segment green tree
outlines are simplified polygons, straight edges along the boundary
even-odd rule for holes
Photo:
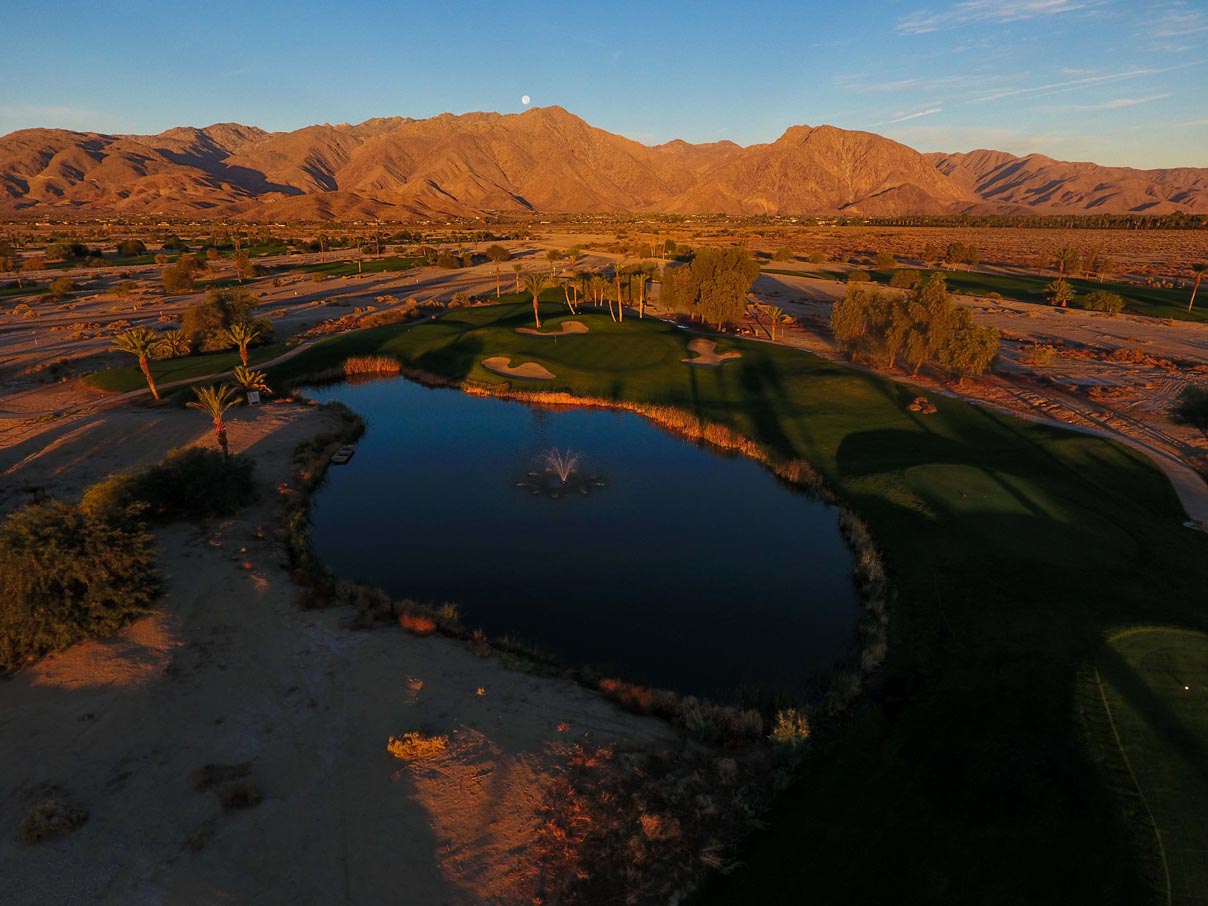
[[[883,251],[877,254],[875,265],[878,269],[886,270],[894,268],[897,264],[896,258],[889,252]]]
[[[497,288],[497,299],[501,297],[501,263],[511,259],[511,254],[509,250],[503,246],[498,244],[493,244],[485,249],[485,253],[489,260],[494,263]]]
[[[1082,306],[1088,310],[1105,312],[1111,314],[1117,314],[1123,310],[1125,303],[1123,298],[1117,294],[1106,290],[1098,289],[1087,294],[1082,302]]]
[[[564,257],[562,251],[556,248],[552,248],[546,251],[546,257],[550,264],[550,276],[553,277],[555,270],[555,264]]]
[[[194,388],[196,399],[188,402],[187,406],[203,412],[211,418],[216,438],[224,456],[229,456],[227,429],[224,418],[225,412],[238,403],[239,399],[238,391],[228,385],[224,384],[219,386],[199,387]]]
[[[524,275],[524,283],[525,291],[531,294],[536,328],[540,330],[541,324],[539,317],[539,303],[541,294],[547,286],[547,278],[543,273],[537,272],[531,272]]]
[[[162,341],[153,330],[143,327],[137,327],[123,332],[114,338],[114,347],[120,351],[136,356],[141,370],[155,399],[159,400],[160,396],[149,366],[149,362],[159,349]]]
[[[235,252],[232,258],[233,269],[238,281],[242,284],[245,278],[251,274],[254,266],[247,251],[245,250],[240,250]]]
[[[1197,292],[1205,273],[1208,272],[1208,262],[1196,262],[1191,265],[1191,269],[1194,274],[1193,288],[1188,308],[1188,313],[1192,310]]]
[[[248,364],[248,347],[261,337],[261,328],[253,322],[244,320],[236,321],[228,326],[225,331],[225,337],[238,348],[242,365],[246,368]]]
[[[117,254],[122,257],[133,257],[145,254],[146,250],[146,245],[141,240],[133,239],[119,240],[116,245]]]
[[[1045,287],[1045,292],[1049,299],[1051,305],[1065,308],[1074,296],[1074,291],[1072,285],[1063,278],[1059,277],[1058,279],[1053,281]]]

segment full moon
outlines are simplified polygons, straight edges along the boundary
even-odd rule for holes
[[[523,95],[521,99],[522,103],[525,105],[529,105],[531,100],[529,95]]]

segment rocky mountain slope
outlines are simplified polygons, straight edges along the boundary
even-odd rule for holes
[[[878,135],[829,127],[792,126],[775,142],[743,148],[731,142],[694,145],[679,140],[651,147],[596,128],[556,106],[510,115],[492,113],[446,114],[422,120],[399,117],[375,119],[356,125],[317,125],[278,134],[238,124],[175,128],[155,136],[111,135],[31,128],[0,137],[0,214],[102,214],[213,215],[266,219],[384,218],[475,215],[486,211],[780,214],[856,213],[873,216],[970,211],[1208,212],[1208,170],[1186,169],[1145,171],[1058,162],[1038,155],[1020,158],[994,151],[929,156]]]

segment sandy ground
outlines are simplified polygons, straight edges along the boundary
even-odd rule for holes
[[[352,632],[346,610],[302,611],[284,567],[284,552],[273,538],[278,483],[287,477],[295,444],[322,429],[327,416],[309,406],[279,405],[242,413],[230,430],[232,446],[256,458],[261,500],[234,518],[208,527],[171,526],[156,533],[167,593],[157,611],[112,638],[81,643],[0,683],[0,869],[6,903],[402,902],[432,904],[528,902],[533,869],[523,857],[538,824],[537,808],[565,745],[576,740],[670,742],[672,735],[662,722],[634,717],[575,685],[516,672],[444,638],[417,639],[395,628]],[[4,487],[30,479],[68,495],[117,467],[161,458],[168,447],[199,439],[210,444],[207,421],[192,411],[126,409],[73,420],[44,450],[41,436],[7,459]],[[88,823],[68,837],[31,846],[18,842],[14,831],[26,808],[48,788],[89,810]],[[224,811],[215,792],[196,792],[192,776],[206,764],[245,764],[265,800],[253,809]],[[386,754],[388,737],[411,731],[448,736],[448,751],[437,759],[408,765]]]
[[[584,334],[589,332],[589,328],[582,322],[573,320],[569,320],[561,323],[559,330],[553,331],[545,331],[532,328],[516,328],[515,332],[528,335],[545,336],[556,337],[571,334]]]
[[[684,363],[696,366],[717,367],[729,360],[741,358],[741,353],[734,351],[718,354],[716,350],[717,342],[703,338],[697,338],[690,341],[687,345],[689,350],[694,353],[693,357],[681,359]]]
[[[503,356],[492,356],[483,360],[481,364],[490,371],[507,376],[538,380],[549,380],[557,376],[540,364],[535,362],[526,362],[513,366],[509,357]]]

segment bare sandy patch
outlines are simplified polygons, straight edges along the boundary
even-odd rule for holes
[[[416,903],[532,902],[533,861],[525,858],[541,826],[540,807],[564,770],[565,747],[577,741],[669,744],[675,736],[662,721],[637,717],[569,682],[520,674],[447,638],[417,638],[395,628],[351,632],[349,609],[301,610],[275,530],[280,521],[279,484],[289,479],[296,444],[332,426],[334,418],[311,406],[285,405],[245,413],[231,427],[231,442],[255,458],[259,500],[234,518],[202,527],[176,524],[156,532],[166,593],[156,611],[110,638],[87,641],[47,658],[0,684],[0,832],[0,869],[7,903],[80,902],[391,902],[402,896]],[[12,478],[31,472],[73,489],[151,456],[200,427],[204,445],[213,443],[205,419],[192,412],[159,409],[106,412],[92,432],[72,433],[36,457],[17,450]],[[88,810],[89,820],[68,837],[30,847],[13,831],[30,805],[49,787]],[[226,807],[225,787],[199,788],[193,779],[209,765],[218,772],[235,767],[258,801],[243,808]],[[405,764],[387,752],[388,741],[411,732],[449,739],[440,756]],[[143,444],[130,441],[135,426],[147,428]]]
[[[741,352],[731,351],[719,354],[716,351],[717,342],[704,338],[695,338],[688,343],[688,349],[696,355],[694,357],[681,359],[684,363],[696,366],[717,367],[727,361],[741,357]]]
[[[535,362],[527,362],[512,366],[510,357],[500,356],[491,356],[482,361],[482,366],[491,371],[506,376],[537,380],[549,380],[557,376],[540,364]]]
[[[544,331],[531,328],[516,328],[515,332],[522,334],[549,337],[556,337],[565,335],[580,334],[584,334],[589,332],[589,328],[582,322],[575,320],[569,320],[561,323],[560,330],[554,331]]]

